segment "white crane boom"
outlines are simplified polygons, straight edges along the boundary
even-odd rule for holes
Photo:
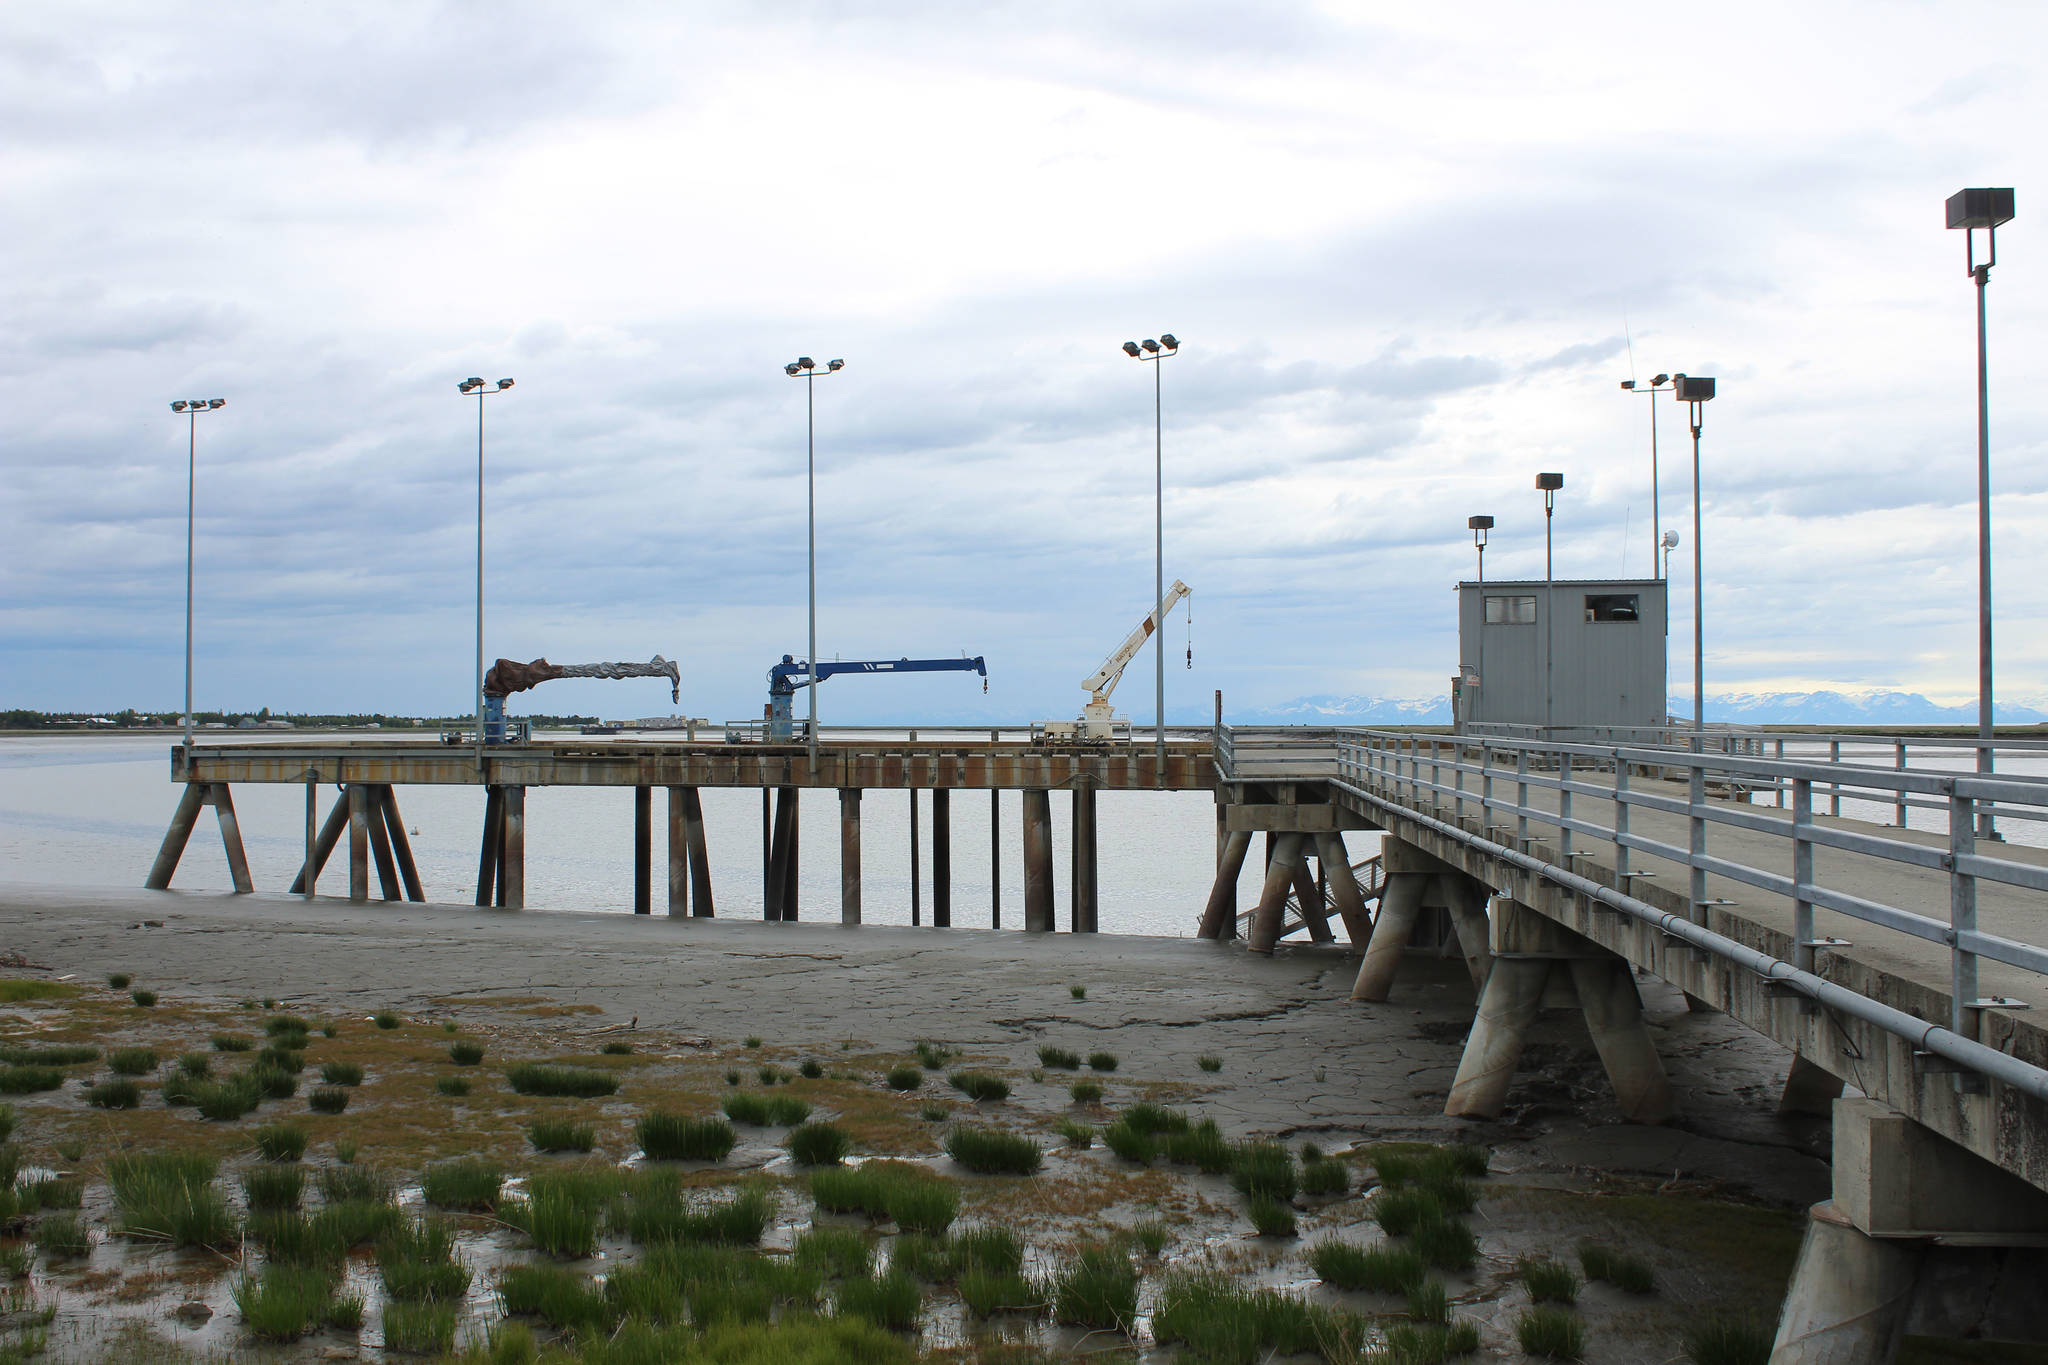
[[[1191,590],[1177,578],[1157,606],[1104,662],[1096,672],[1082,681],[1081,686],[1090,693],[1090,699],[1076,721],[1047,721],[1035,729],[1044,741],[1106,741],[1114,738],[1116,726],[1110,698],[1126,668],[1161,624],[1164,618]]]

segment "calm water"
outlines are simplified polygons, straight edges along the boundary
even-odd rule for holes
[[[179,790],[168,780],[173,735],[0,737],[0,881],[141,887],[175,805]],[[1207,793],[1103,793],[1098,797],[1100,928],[1106,932],[1192,937],[1214,876],[1214,803]],[[633,809],[631,788],[535,787],[526,796],[527,903],[534,907],[631,912]],[[475,788],[416,786],[396,789],[427,897],[438,902],[474,899],[484,794]],[[702,789],[716,906],[720,915],[760,916],[762,907],[762,800],[756,790]],[[909,793],[877,790],[863,796],[863,916],[869,923],[910,923]],[[232,792],[257,888],[282,893],[296,875],[303,856],[304,787],[242,784]],[[959,791],[952,798],[954,924],[986,928],[990,922],[989,795]],[[837,920],[839,899],[838,798],[832,790],[802,793],[799,906],[804,919]],[[1002,913],[1006,928],[1022,926],[1021,811],[1017,792],[1000,794]],[[214,819],[204,811],[173,883],[179,889],[228,889],[230,885]],[[1069,915],[1069,802],[1054,796],[1056,907],[1063,928]],[[665,795],[655,794],[655,908],[665,906]],[[931,912],[929,793],[919,800],[924,918]],[[326,895],[346,892],[346,849],[330,860],[319,883]],[[1373,851],[1368,836],[1353,835],[1357,858]],[[1258,891],[1249,871],[1242,891],[1247,905]],[[331,784],[320,794],[323,820],[335,794]]]

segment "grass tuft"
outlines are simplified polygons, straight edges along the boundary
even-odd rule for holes
[[[524,1095],[563,1096],[582,1098],[596,1098],[615,1094],[620,1083],[613,1072],[573,1066],[536,1063],[518,1063],[506,1071],[508,1082],[516,1092]]]
[[[1068,1147],[1079,1149],[1086,1149],[1092,1146],[1096,1133],[1094,1126],[1069,1118],[1061,1118],[1055,1128]]]
[[[116,1074],[126,1076],[141,1076],[155,1070],[158,1064],[158,1055],[153,1049],[140,1047],[114,1049],[108,1056],[108,1065]]]
[[[1082,1064],[1081,1056],[1077,1052],[1053,1046],[1042,1046],[1037,1049],[1037,1056],[1042,1066],[1052,1069],[1078,1070]]]
[[[315,1112],[326,1114],[337,1114],[343,1112],[348,1106],[352,1092],[347,1088],[332,1086],[322,1086],[314,1089],[308,1096],[309,1107]]]
[[[243,1172],[242,1179],[247,1207],[253,1212],[297,1209],[301,1202],[305,1179],[303,1169],[295,1164],[264,1164],[250,1167]]]
[[[130,986],[132,979],[131,974],[124,972],[116,972],[108,975],[107,980],[109,987],[115,990],[127,990]]]
[[[874,1245],[868,1237],[855,1229],[824,1226],[813,1226],[797,1238],[793,1251],[794,1263],[820,1274],[835,1277],[855,1277],[868,1275],[872,1268]]]
[[[1575,1302],[1578,1290],[1578,1279],[1567,1265],[1549,1258],[1534,1257],[1523,1260],[1518,1272],[1533,1302],[1570,1305]]]
[[[482,1045],[471,1042],[457,1042],[448,1047],[448,1055],[455,1064],[465,1066],[473,1066],[482,1062],[486,1052]]]
[[[584,1275],[566,1268],[541,1264],[520,1264],[505,1267],[498,1275],[497,1287],[507,1315],[536,1315],[551,1326],[563,1330],[594,1329],[605,1325],[609,1316],[604,1291]]]
[[[1219,1072],[1222,1066],[1222,1059],[1212,1054],[1204,1054],[1198,1058],[1198,1065],[1202,1071],[1212,1073]]]
[[[243,1036],[228,1034],[213,1034],[210,1039],[210,1045],[217,1052],[244,1052],[252,1050],[255,1045],[253,1040]]]
[[[1272,1290],[1253,1288],[1216,1271],[1170,1276],[1162,1290],[1153,1317],[1153,1331],[1159,1342],[1185,1345],[1184,1358],[1252,1365],[1278,1355],[1316,1355],[1327,1361],[1370,1359],[1362,1354],[1368,1326],[1359,1316]],[[1412,1365],[1407,1357],[1399,1357],[1397,1365]]]
[[[1432,1268],[1448,1271],[1468,1271],[1477,1261],[1478,1249],[1476,1237],[1464,1222],[1455,1220],[1421,1224],[1410,1235],[1411,1246]]]
[[[1114,1072],[1120,1063],[1116,1054],[1106,1051],[1096,1051],[1089,1054],[1087,1060],[1089,1067],[1093,1070],[1101,1072]]]
[[[63,1213],[41,1219],[34,1227],[33,1243],[46,1256],[52,1258],[75,1258],[89,1255],[91,1248],[90,1228],[77,1213]]]
[[[1236,1148],[1231,1174],[1232,1184],[1248,1196],[1269,1198],[1281,1201],[1291,1200],[1298,1190],[1298,1175],[1293,1154],[1282,1144],[1249,1140]]]
[[[185,1077],[196,1080],[209,1078],[211,1071],[211,1059],[208,1053],[195,1051],[182,1054],[177,1060],[176,1065],[178,1072]]]
[[[1009,1085],[999,1077],[984,1072],[968,1071],[950,1073],[948,1080],[953,1087],[976,1101],[998,1101],[1006,1099],[1010,1093]]]
[[[393,1011],[381,1011],[372,1016],[372,1022],[380,1030],[394,1030],[400,1027],[403,1022],[402,1017]]]
[[[299,1266],[267,1265],[260,1276],[245,1276],[234,1285],[234,1298],[245,1328],[255,1336],[274,1341],[293,1341],[314,1331],[327,1316],[333,1297],[333,1281],[326,1269]]]
[[[435,1079],[435,1090],[445,1096],[457,1098],[464,1097],[470,1094],[472,1089],[471,1082],[464,1076],[442,1076]]]
[[[636,1135],[646,1159],[661,1161],[683,1160],[717,1162],[723,1160],[737,1142],[737,1134],[730,1124],[716,1117],[692,1118],[657,1109],[643,1116],[636,1126]]]
[[[1101,1083],[1091,1080],[1082,1080],[1074,1083],[1069,1087],[1070,1098],[1077,1104],[1094,1104],[1100,1102],[1104,1092]]]
[[[421,1175],[422,1195],[427,1203],[438,1208],[471,1211],[490,1211],[496,1207],[505,1172],[494,1163],[478,1158],[458,1158],[429,1167]]]
[[[827,1123],[806,1122],[789,1130],[787,1145],[794,1160],[803,1165],[822,1166],[837,1165],[850,1152],[852,1144],[850,1136],[845,1130]]]
[[[24,1094],[59,1089],[66,1078],[63,1072],[53,1067],[23,1066],[16,1065],[0,1069],[0,1094]]]
[[[952,1159],[976,1173],[1026,1175],[1037,1172],[1042,1167],[1042,1154],[1036,1142],[1025,1136],[993,1128],[963,1125],[955,1128],[946,1136],[945,1149]]]
[[[1584,1329],[1582,1323],[1570,1310],[1547,1305],[1539,1305],[1523,1312],[1516,1324],[1516,1339],[1524,1353],[1534,1358],[1554,1360],[1579,1360],[1584,1354]]]
[[[1608,1282],[1629,1293],[1644,1294],[1655,1292],[1655,1278],[1653,1270],[1645,1260],[1599,1243],[1585,1241],[1578,1245],[1577,1252],[1581,1268],[1588,1280]]]
[[[722,1104],[723,1111],[734,1122],[757,1126],[794,1126],[808,1119],[811,1107],[807,1102],[790,1095],[764,1096],[750,1091],[726,1096]]]
[[[347,1061],[331,1061],[323,1064],[321,1068],[321,1078],[324,1083],[331,1086],[359,1086],[364,1078],[364,1069],[361,1064]]]
[[[1410,1248],[1383,1245],[1365,1248],[1334,1240],[1319,1243],[1309,1250],[1309,1264],[1320,1280],[1339,1289],[1387,1294],[1410,1294],[1424,1283],[1427,1268],[1421,1256]]]
[[[1078,1000],[1086,999],[1087,988],[1082,985],[1070,985],[1069,989],[1071,998]]]
[[[1247,1201],[1247,1215],[1259,1236],[1267,1237],[1294,1237],[1297,1232],[1297,1223],[1291,1208],[1277,1200],[1266,1196],[1254,1196]]]
[[[457,1315],[457,1305],[431,1302],[387,1302],[382,1311],[382,1329],[387,1350],[425,1355],[444,1355],[453,1348]]]
[[[139,1108],[142,1092],[135,1081],[124,1077],[104,1081],[91,1085],[86,1092],[87,1103],[96,1108],[125,1110]]]
[[[840,1315],[860,1319],[891,1331],[908,1332],[917,1328],[921,1306],[921,1293],[916,1281],[899,1270],[893,1268],[883,1275],[847,1279],[838,1288],[835,1307]]]
[[[923,1073],[921,1068],[906,1066],[891,1068],[886,1077],[886,1084],[890,1089],[900,1092],[916,1091],[922,1085]]]
[[[1765,1365],[1772,1352],[1774,1334],[1771,1328],[1748,1319],[1725,1316],[1713,1316],[1693,1322],[1684,1332],[1682,1342],[1686,1360],[1695,1365]]]
[[[1127,1117],[1120,1117],[1102,1130],[1103,1144],[1122,1159],[1147,1166],[1158,1154],[1158,1145],[1148,1133],[1132,1125]]]
[[[538,1119],[527,1128],[530,1143],[535,1150],[548,1153],[569,1151],[587,1153],[593,1149],[596,1135],[594,1126],[563,1119]]]
[[[309,1138],[307,1131],[298,1125],[286,1123],[274,1123],[261,1126],[252,1134],[256,1150],[264,1160],[283,1162],[296,1162],[302,1157]]]
[[[1300,1180],[1302,1193],[1313,1196],[1341,1195],[1349,1192],[1351,1181],[1350,1169],[1341,1161],[1325,1157],[1316,1157],[1303,1160]]]
[[[632,1055],[633,1049],[631,1044],[621,1041],[611,1041],[603,1044],[600,1050],[602,1054],[613,1056],[625,1056]]]
[[[135,989],[130,992],[130,998],[136,1006],[144,1008],[154,1007],[158,1002],[158,996],[156,992],[144,989]]]
[[[822,1064],[813,1058],[806,1058],[799,1066],[799,1073],[806,1078],[817,1079],[823,1076],[824,1072]]]
[[[126,1236],[183,1246],[222,1248],[234,1241],[235,1221],[213,1181],[216,1167],[211,1157],[189,1152],[161,1152],[111,1157],[106,1170],[119,1212],[119,1230]]]
[[[1083,1250],[1075,1260],[1055,1274],[1050,1285],[1054,1321],[1062,1324],[1127,1332],[1136,1317],[1138,1273],[1122,1253],[1100,1247]]]
[[[943,1070],[946,1063],[958,1054],[957,1050],[928,1040],[918,1040],[914,1046],[914,1051],[923,1069],[935,1071]]]

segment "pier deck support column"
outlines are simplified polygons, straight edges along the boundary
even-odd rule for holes
[[[1050,793],[1043,789],[1027,789],[1022,792],[1025,929],[1036,933],[1055,930],[1050,805]]]
[[[228,784],[215,782],[211,787],[210,799],[215,809],[234,890],[238,893],[252,893],[254,888]]]
[[[526,787],[519,785],[506,786],[503,810],[504,827],[500,895],[500,903],[508,908],[519,909],[525,905],[524,854],[524,822]]]
[[[349,808],[348,826],[349,848],[349,900],[366,902],[369,892],[369,790],[365,784],[349,783],[347,789]]]
[[[1217,872],[1198,932],[1198,937],[1206,939],[1222,939],[1236,937],[1236,901],[1238,882],[1251,842],[1251,835],[1247,832],[1232,832],[1224,840]]]
[[[1071,931],[1077,933],[1093,933],[1098,931],[1098,864],[1097,793],[1093,787],[1077,787],[1072,791],[1071,876]]]
[[[1449,912],[1460,949],[1475,987],[1483,987],[1491,964],[1490,929],[1485,909],[1489,889],[1473,878],[1455,873],[1444,873],[1437,878],[1439,894]]]
[[[862,791],[858,788],[840,789],[841,881],[841,916],[843,925],[859,925],[862,921],[861,814]]]
[[[1281,934],[1285,899],[1301,857],[1302,835],[1295,833],[1282,833],[1269,846],[1270,854],[1260,900],[1253,921],[1247,947],[1253,952],[1271,954]]]
[[[338,795],[318,834],[314,847],[312,862],[312,876],[316,880],[338,843],[349,817],[346,791]],[[293,894],[312,894],[306,889],[307,873],[302,869],[299,877],[289,889]]]
[[[667,893],[666,914],[670,917],[686,917],[689,913],[689,890],[690,854],[687,827],[685,788],[670,785],[667,789]]]
[[[366,784],[368,835],[378,877],[381,898],[386,901],[399,901],[401,897],[389,825],[384,808],[384,799],[390,788],[383,784]]]
[[[768,872],[769,898],[764,907],[764,919],[794,922],[799,918],[797,898],[799,831],[799,789],[792,787],[776,788],[773,839]]]
[[[1304,835],[1301,844],[1301,854],[1293,869],[1293,885],[1302,920],[1313,942],[1329,942],[1334,940],[1334,935],[1328,924],[1328,910],[1319,880],[1309,865],[1308,858],[1315,848],[1314,840]]]
[[[425,896],[414,857],[397,804],[394,788],[389,784],[380,786],[380,803],[382,816],[387,829],[407,899],[414,902],[424,902]]]
[[[1379,909],[1351,997],[1354,1001],[1383,1002],[1387,999],[1402,956],[1412,936],[1428,877],[1426,873],[1388,873]]]
[[[933,926],[951,927],[951,901],[950,789],[935,787],[932,791],[932,852]]]
[[[1669,1120],[1675,1111],[1670,1085],[1642,1014],[1641,1000],[1629,962],[1616,954],[1570,961],[1571,977],[1587,1026],[1624,1116],[1633,1122],[1653,1124]]]
[[[683,788],[685,806],[684,815],[689,851],[691,886],[691,914],[696,917],[715,917],[715,910],[708,857],[708,842],[700,792],[697,788]]]
[[[1553,960],[1545,958],[1496,958],[1488,976],[1444,1112],[1450,1117],[1487,1118],[1496,1117],[1504,1106],[1529,1026],[1538,1017]],[[1373,946],[1378,946],[1379,935],[1376,930]]]
[[[1001,929],[1001,903],[1000,812],[1001,790],[993,787],[990,792],[991,804],[990,833],[991,929]]]
[[[503,789],[494,784],[487,788],[481,841],[478,878],[475,904],[479,906],[502,904],[499,893],[503,840]]]
[[[640,915],[651,914],[652,808],[652,788],[646,785],[637,785],[634,792],[634,913]]]
[[[1315,839],[1318,856],[1326,870],[1332,899],[1352,944],[1362,949],[1370,938],[1372,927],[1371,918],[1364,905],[1341,833],[1319,833]]]
[[[1914,1290],[1925,1254],[1924,1243],[1868,1237],[1830,1202],[1813,1206],[1769,1359],[1771,1365],[1885,1365],[1894,1359],[1914,1300]]]
[[[145,882],[146,889],[168,889],[204,803],[207,784],[186,782],[160,849]]]

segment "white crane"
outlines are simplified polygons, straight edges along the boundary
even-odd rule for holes
[[[1077,721],[1046,721],[1040,728],[1042,738],[1049,741],[1107,741],[1114,737],[1114,716],[1110,698],[1126,668],[1162,623],[1164,616],[1192,591],[1176,578],[1158,605],[1105,661],[1097,671],[1080,683],[1091,695]]]

